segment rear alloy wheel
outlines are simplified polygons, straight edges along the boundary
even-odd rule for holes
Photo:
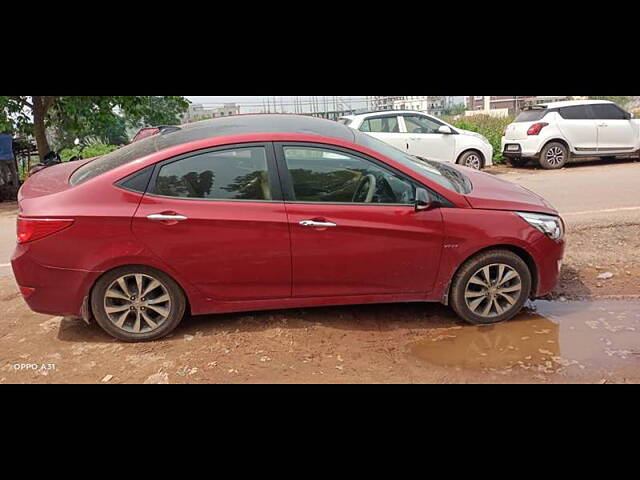
[[[185,311],[185,299],[181,289],[172,279],[162,273],[143,266],[137,267],[118,268],[103,276],[96,284],[92,292],[92,309],[97,322],[109,334],[119,339],[130,342],[151,340],[159,338],[169,333],[180,323]]]
[[[525,262],[515,253],[505,250],[494,250],[477,255],[466,262],[458,272],[452,284],[450,297],[452,307],[456,313],[466,321],[476,324],[489,324],[508,320],[518,313],[528,298],[531,287],[531,274]]]
[[[483,159],[481,154],[475,151],[469,151],[462,154],[459,158],[457,163],[468,167],[477,170],[481,170],[483,166]]]
[[[551,142],[544,147],[541,152],[539,162],[542,168],[547,169],[558,169],[564,167],[568,160],[568,150],[562,143],[556,142]]]

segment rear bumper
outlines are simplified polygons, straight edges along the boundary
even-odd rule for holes
[[[538,279],[537,286],[534,297],[541,297],[550,293],[558,283],[560,276],[561,263],[563,258],[565,247],[565,240],[557,242],[545,236],[539,240],[532,244],[531,251],[533,257],[538,271],[537,274]]]
[[[33,260],[28,254],[29,249],[28,244],[16,246],[11,262],[16,281],[23,292],[23,297],[30,308],[35,312],[40,313],[61,316],[81,316],[83,301],[92,285],[100,274],[100,272],[94,272],[61,268],[42,265]]]
[[[540,141],[538,136],[532,136],[525,139],[512,140],[502,137],[501,142],[501,148],[502,156],[506,158],[532,158],[537,156],[540,151]]]

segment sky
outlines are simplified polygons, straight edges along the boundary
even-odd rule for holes
[[[317,101],[320,109],[324,110],[324,101],[326,101],[329,109],[332,109],[333,96],[328,96],[324,97],[320,96],[313,97],[309,96],[278,96],[274,97],[262,96],[186,96],[192,103],[201,103],[208,107],[215,107],[220,106],[224,103],[236,103],[240,105],[242,113],[258,112],[263,110],[269,102],[271,112],[275,110],[274,103],[277,105],[277,111],[283,110],[292,112],[296,112],[296,105],[300,112],[311,112],[312,102]],[[364,96],[342,96],[341,98],[346,107],[357,108],[363,108],[367,107]]]

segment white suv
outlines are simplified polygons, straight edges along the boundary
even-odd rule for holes
[[[506,127],[501,143],[502,155],[508,159],[513,166],[521,166],[531,159],[538,160],[542,168],[551,169],[562,168],[572,158],[583,156],[609,157],[634,156],[640,154],[640,121],[632,119],[633,115],[627,112],[612,102],[593,100],[591,101],[575,101],[557,102],[530,107],[520,113],[513,123]]]
[[[479,170],[486,166],[492,166],[493,148],[485,137],[477,133],[457,128],[439,119],[421,112],[413,111],[401,111],[393,110],[342,117],[337,121],[373,136],[415,156],[419,156],[431,160],[457,163]]]

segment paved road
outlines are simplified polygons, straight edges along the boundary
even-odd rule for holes
[[[517,169],[501,167],[492,171],[502,178],[518,183],[543,196],[557,208],[570,226],[599,225],[608,225],[624,223],[640,223],[640,162],[634,161],[610,163],[599,162],[576,165],[557,171],[549,171],[526,168]],[[0,207],[0,276],[11,274],[9,263],[15,240],[15,204],[2,203]]]
[[[11,255],[15,246],[15,231],[16,224],[15,216],[16,204],[14,203],[8,203],[0,203],[0,277],[7,275],[12,273],[9,264]]]
[[[573,165],[563,169],[552,171],[546,170],[502,168],[498,169],[499,177],[520,184],[544,197],[556,207],[569,225],[577,226],[590,225],[608,225],[624,223],[640,223],[640,161],[626,161],[615,163],[606,163],[602,162]]]

